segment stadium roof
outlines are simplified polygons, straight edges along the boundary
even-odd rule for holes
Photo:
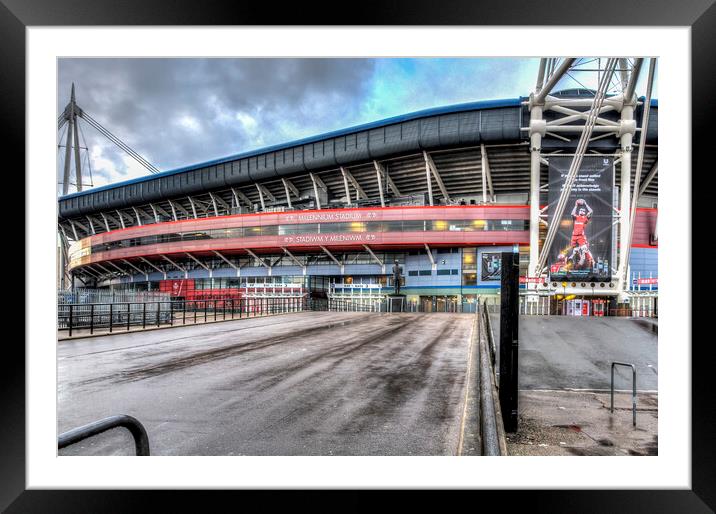
[[[268,146],[203,162],[197,163],[166,171],[89,189],[81,192],[76,192],[60,197],[60,199],[65,199],[141,182],[205,167],[242,159],[306,144],[317,142],[322,140],[395,124],[407,121],[438,115],[504,107],[513,107],[520,106],[524,98],[515,98],[513,99],[499,99],[471,102],[431,108],[391,117],[380,120],[320,134],[284,143]]]

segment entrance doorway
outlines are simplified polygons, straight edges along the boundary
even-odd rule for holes
[[[433,296],[420,296],[419,301],[419,310],[422,312],[458,312],[458,295],[435,295]]]
[[[592,316],[601,317],[609,315],[608,309],[609,301],[606,297],[589,297],[586,298],[558,299],[554,301],[553,308],[553,313],[557,315],[576,316],[582,317],[587,316]]]

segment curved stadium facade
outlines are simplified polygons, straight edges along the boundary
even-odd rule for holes
[[[545,133],[539,149],[530,143],[531,123],[527,97],[505,100],[471,103],[432,109],[64,196],[59,199],[59,226],[63,237],[72,241],[67,257],[73,279],[90,286],[166,291],[183,298],[238,295],[252,287],[298,288],[314,299],[333,294],[362,295],[368,290],[379,295],[391,288],[391,268],[396,260],[402,266],[405,280],[402,290],[409,302],[426,310],[457,310],[475,302],[478,296],[499,294],[499,274],[495,274],[495,255],[503,251],[519,251],[522,276],[529,276],[531,235],[541,243],[546,230],[538,210],[530,209],[530,198],[538,198],[541,210],[548,204],[548,163],[550,154],[571,155],[578,139]],[[630,187],[643,189],[633,222],[629,276],[658,277],[656,232],[657,200],[658,105],[652,101],[648,131],[643,139],[637,122],[634,143],[645,146],[643,170],[655,169],[647,181]],[[574,296],[613,299],[620,287],[611,279],[599,284],[553,284],[546,275],[538,288],[546,303]],[[624,186],[620,162],[622,121],[617,109],[603,117],[613,119],[613,132],[605,131],[590,144],[589,154],[614,157],[614,184]],[[569,90],[552,96],[577,104],[589,91]],[[534,151],[539,152],[538,178],[532,172]],[[556,120],[559,114],[545,109],[544,120]],[[633,118],[640,121],[643,104],[638,103]]]

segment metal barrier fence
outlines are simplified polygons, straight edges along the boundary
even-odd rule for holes
[[[550,315],[550,296],[545,296],[529,297],[526,295],[520,295],[520,301],[519,310],[521,315]]]
[[[520,315],[570,315],[566,305],[566,300],[560,300],[555,302],[548,297],[539,297],[532,301],[527,301],[526,296],[521,296],[519,310]],[[658,318],[658,313],[654,304],[641,301],[629,307],[609,308],[605,308],[597,314],[594,304],[590,305],[589,313],[579,315],[591,317],[599,316],[624,317]]]
[[[396,303],[391,310],[390,300],[386,298],[367,301],[365,298],[355,298],[357,299],[342,298],[315,299],[311,301],[308,310],[316,310],[344,312],[393,312],[397,310]],[[404,302],[403,306],[404,312],[417,313],[475,313],[477,310],[477,303],[473,302],[468,303],[446,302],[437,308],[433,308],[432,304],[427,304],[419,302]]]
[[[607,309],[607,316],[628,317],[658,318],[656,311],[643,309],[627,308],[617,308],[613,309]]]
[[[364,298],[348,299],[346,298],[327,298],[327,311],[352,312],[386,312],[389,310],[386,298],[380,299],[367,300]]]
[[[427,313],[431,312],[440,313],[475,313],[475,303],[442,302],[433,304],[432,303],[418,302],[412,301],[414,302],[407,302],[405,306],[406,308],[406,312],[414,312]]]
[[[194,324],[216,321],[305,311],[305,297],[261,297],[194,300],[180,300],[134,303],[66,304],[58,305],[58,330],[68,330],[68,335],[72,337],[74,329],[88,329],[91,335],[98,329],[106,329],[110,332],[121,330],[129,331],[133,326],[142,328]]]
[[[163,301],[169,301],[173,298],[169,293],[157,291],[140,291],[85,288],[76,288],[73,290],[58,290],[57,295],[57,301],[58,305],[66,304],[117,303],[137,303]]]
[[[494,305],[491,307],[487,305],[487,302],[484,302],[480,305],[479,314],[483,319],[485,327],[486,337],[490,352],[490,357],[493,367],[495,366],[497,353],[495,340],[490,317],[490,312],[499,312],[499,306]],[[498,376],[499,372],[496,372],[496,376]]]

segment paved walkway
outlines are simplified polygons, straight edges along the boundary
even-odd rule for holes
[[[451,455],[457,450],[464,405],[468,353],[473,314],[391,314],[311,312],[139,333],[58,342],[58,415],[60,432],[106,416],[122,413],[132,415],[146,425],[153,455]],[[63,450],[61,454],[110,455],[131,453],[132,445],[127,433],[116,430]]]
[[[508,454],[513,455],[655,455],[658,451],[658,354],[657,333],[651,326],[629,318],[587,318],[560,316],[520,316],[519,340],[520,390],[518,401],[520,415],[518,433],[508,435]],[[612,361],[634,363],[637,369],[638,407],[636,428],[632,426],[631,393],[632,370],[620,367],[615,370],[615,414],[609,412],[610,371]],[[499,344],[499,315],[492,315],[491,320]]]
[[[614,317],[595,318],[589,317],[546,316],[520,316],[519,343],[520,389],[609,389],[611,362],[616,361],[634,363],[637,368],[637,384],[639,390],[658,390],[658,335],[647,326],[634,319]],[[625,368],[617,368],[615,374],[616,388],[631,389],[631,371]],[[496,340],[499,346],[499,314],[490,316]]]
[[[637,405],[637,426],[632,425],[631,392],[615,392],[615,412],[610,414],[610,393],[574,391],[523,391],[519,395],[520,410],[519,431],[515,434],[508,434],[508,454],[513,455],[658,455],[658,396],[653,393],[639,393]]]

